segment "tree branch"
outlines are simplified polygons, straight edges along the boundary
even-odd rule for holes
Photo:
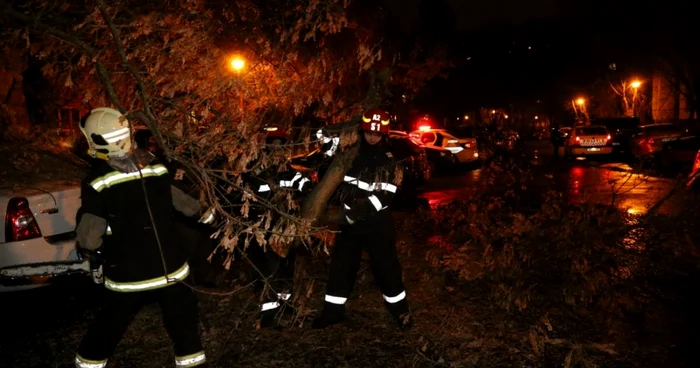
[[[343,177],[350,167],[359,150],[359,141],[351,149],[347,149],[335,156],[326,173],[319,183],[305,200],[302,206],[301,217],[312,225],[316,223],[327,206],[328,201],[339,184],[343,181]],[[378,75],[374,70],[370,70],[370,85],[364,101],[362,102],[363,109],[367,109],[378,106],[388,91],[387,87],[391,77],[391,69],[385,68]],[[327,131],[331,132],[335,135],[342,135],[353,134],[356,129],[361,117],[354,117],[350,121],[325,127]]]
[[[128,60],[118,31],[111,19],[107,11],[106,6],[103,0],[97,0],[97,4],[101,14],[111,33],[123,66],[132,76],[136,81],[139,93],[147,119],[144,121],[148,126],[157,142],[168,158],[173,155],[166,146],[161,132],[158,126],[156,117],[154,115],[150,106],[145,84],[140,77],[138,72]],[[123,115],[127,112],[123,109],[119,108]]]
[[[125,111],[120,104],[107,70],[103,64],[97,58],[97,52],[85,42],[72,35],[49,26],[41,22],[38,18],[29,16],[14,10],[4,0],[0,0],[3,9],[3,13],[28,27],[28,28],[53,37],[83,50],[86,55],[95,60],[95,67],[99,78],[105,88],[105,90],[111,101],[120,111]]]

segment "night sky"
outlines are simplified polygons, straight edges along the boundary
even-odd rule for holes
[[[416,102],[437,115],[459,114],[461,110],[477,108],[481,106],[505,107],[509,104],[533,103],[538,99],[558,106],[563,94],[573,94],[606,73],[609,63],[614,63],[627,70],[643,70],[649,66],[653,58],[650,54],[654,36],[660,26],[671,18],[682,15],[681,8],[691,5],[686,1],[649,1],[645,2],[584,0],[579,1],[557,0],[532,0],[528,1],[500,0],[479,1],[449,0],[419,1],[386,0],[387,7],[402,28],[430,36],[434,41],[448,44],[456,67],[450,71],[448,79],[432,81]]]

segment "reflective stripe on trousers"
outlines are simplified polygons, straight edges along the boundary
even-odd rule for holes
[[[198,366],[206,362],[206,354],[202,351],[197,353],[181,357],[176,357],[175,360],[176,367],[193,367]]]
[[[277,296],[278,297],[278,301],[270,302],[263,303],[261,306],[261,311],[263,312],[269,310],[271,310],[277,308],[281,305],[279,301],[280,300],[289,301],[291,297],[291,294],[287,293],[278,293]]]
[[[176,282],[184,280],[189,274],[189,267],[186,262],[181,268],[165,276],[163,276],[148,280],[136,282],[116,282],[105,277],[105,288],[118,292],[136,292],[156,289],[164,287]]]
[[[75,366],[78,368],[102,368],[106,367],[108,359],[98,361],[85,359],[78,354],[76,354],[75,361]]]
[[[347,298],[343,297],[339,297],[330,295],[326,294],[328,295],[325,295],[325,301],[332,304],[341,305],[345,304],[345,303],[347,300]]]
[[[385,300],[387,302],[391,304],[397,303],[406,298],[406,293],[407,292],[403,291],[402,292],[395,296],[394,297],[390,297],[386,295],[382,295]]]
[[[397,303],[406,298],[406,293],[407,292],[403,291],[397,295],[392,297],[385,295],[383,295],[384,300],[389,303],[393,304]],[[334,296],[330,295],[325,295],[325,301],[333,304],[342,305],[346,303],[347,299],[348,298]]]

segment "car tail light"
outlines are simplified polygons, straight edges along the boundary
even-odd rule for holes
[[[608,135],[607,138],[608,141],[612,140],[611,139],[611,135]]]
[[[693,168],[693,172],[700,170],[700,150],[699,150],[696,155]]]
[[[16,197],[10,200],[7,207],[5,223],[5,242],[19,241],[37,238],[42,236],[37,222],[33,215],[29,206],[29,202],[26,198]]]
[[[649,138],[647,141],[648,144],[654,144],[655,142],[654,138]]]

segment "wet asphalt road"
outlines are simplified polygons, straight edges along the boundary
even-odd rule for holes
[[[639,170],[636,164],[623,162],[614,158],[595,158],[584,160],[569,161],[562,159],[555,159],[552,154],[552,147],[545,142],[529,142],[524,151],[525,158],[532,164],[532,180],[529,185],[531,190],[542,192],[553,190],[561,191],[571,203],[591,202],[605,204],[612,204],[633,214],[643,214],[660,201],[659,213],[671,214],[679,211],[687,193],[681,189],[686,173],[674,173],[678,176],[668,175],[661,177]],[[485,182],[490,175],[484,166],[462,167],[459,172],[436,176],[424,187],[421,197],[426,199],[431,207],[452,201],[468,199],[478,190],[489,184]]]

